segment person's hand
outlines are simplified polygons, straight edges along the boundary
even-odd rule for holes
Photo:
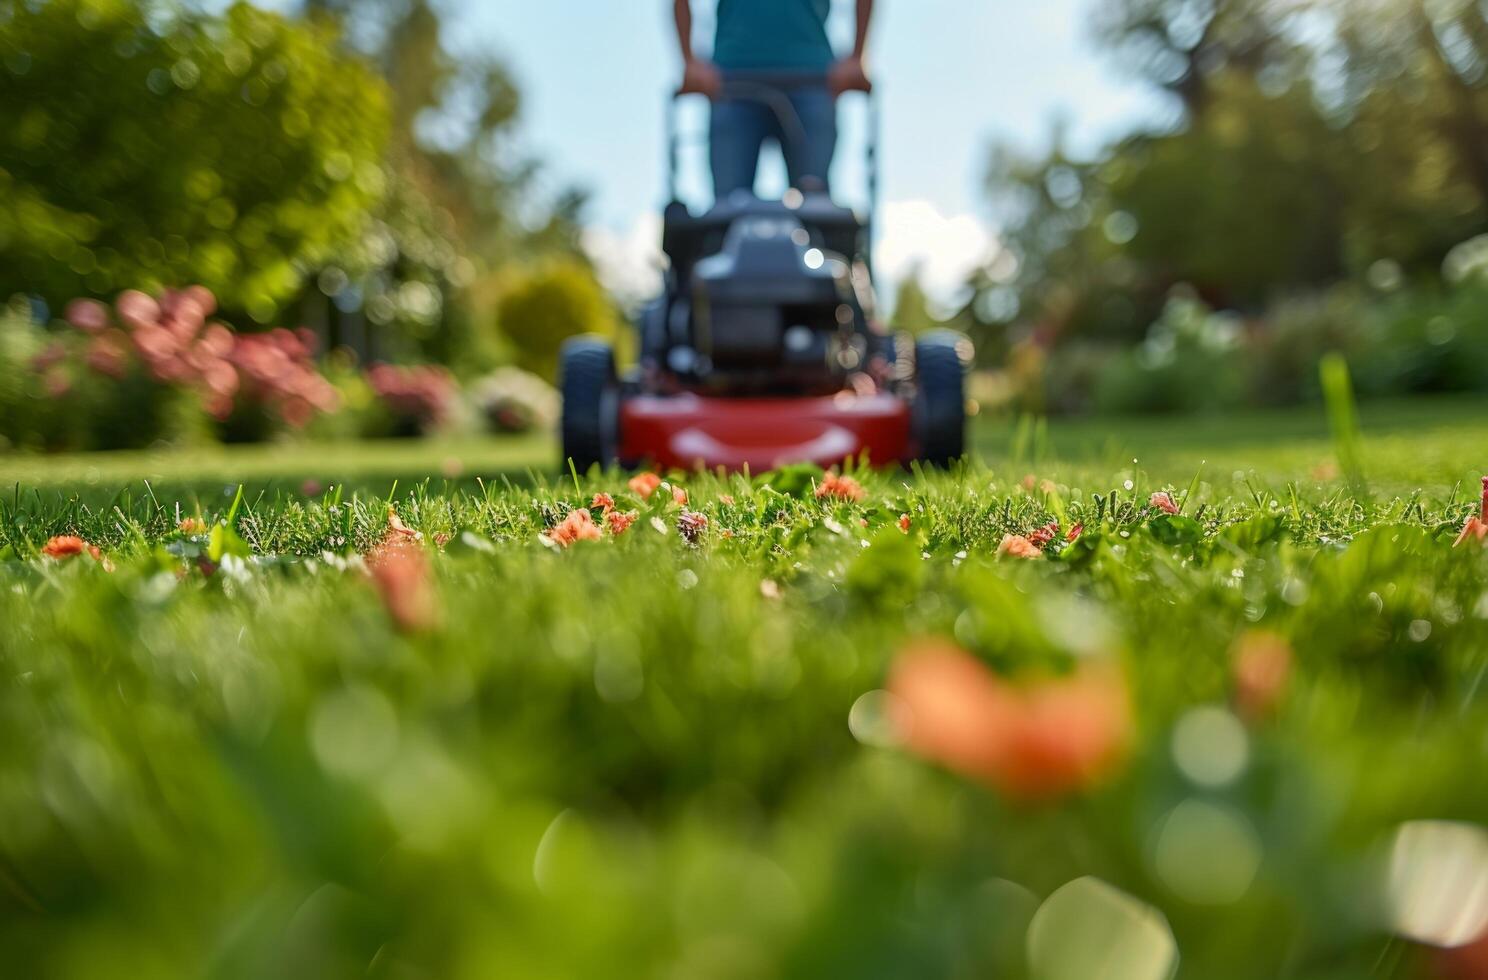
[[[867,74],[862,57],[853,56],[839,60],[829,70],[828,83],[831,93],[835,97],[851,91],[872,92],[873,85]]]
[[[722,88],[723,81],[721,72],[715,64],[705,59],[693,58],[685,63],[682,83],[678,94],[700,94],[712,99],[716,99]]]

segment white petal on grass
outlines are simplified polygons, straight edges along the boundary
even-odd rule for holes
[[[1461,947],[1477,939],[1488,927],[1488,830],[1474,824],[1446,821],[1426,820],[1403,823],[1395,833],[1390,852],[1386,888],[1391,927],[1400,935],[1417,942],[1445,948]]]

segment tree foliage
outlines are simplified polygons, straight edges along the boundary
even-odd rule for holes
[[[310,270],[358,237],[366,210],[384,194],[383,154],[387,133],[386,90],[374,73],[339,49],[326,27],[296,22],[239,2],[218,17],[139,0],[54,0],[42,4],[0,0],[0,104],[14,113],[0,129],[0,293],[27,292],[55,303],[79,293],[111,294],[123,288],[202,282],[231,306],[266,321]]]
[[[1255,313],[1282,297],[1351,280],[1436,277],[1446,254],[1488,225],[1488,12],[1474,4],[1360,0],[1325,5],[1294,0],[1117,0],[1095,6],[1096,37],[1115,61],[1175,101],[1180,110],[1172,126],[1132,134],[1091,159],[1073,159],[1057,134],[1050,152],[1034,158],[1000,149],[989,168],[988,184],[1017,273],[1010,284],[981,283],[982,295],[1012,288],[1018,301],[975,304],[996,322],[1021,324],[1023,335],[1133,342],[1143,337],[1175,284],[1188,283],[1211,305]]]
[[[364,317],[384,339],[376,353],[421,357],[478,368],[491,357],[490,329],[510,264],[550,256],[583,262],[578,240],[585,194],[570,188],[548,197],[538,191],[541,165],[516,152],[515,126],[521,113],[521,94],[508,68],[496,57],[457,55],[443,41],[445,24],[436,5],[426,0],[306,0],[307,15],[334,19],[354,45],[378,67],[391,89],[392,136],[387,166],[392,193],[368,225],[365,247],[333,271],[329,284],[338,306]]]

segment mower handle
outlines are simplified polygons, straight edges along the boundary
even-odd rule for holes
[[[722,85],[718,99],[739,99],[764,101],[759,96],[760,89],[768,89],[778,93],[784,93],[803,88],[826,88],[829,84],[829,73],[825,70],[728,69],[722,71]],[[674,93],[675,99],[696,93],[685,93],[679,90]]]
[[[801,143],[805,140],[804,126],[789,97],[793,90],[805,88],[828,88],[830,73],[826,70],[731,69],[723,72],[723,83],[717,98],[756,102],[767,106],[774,112],[787,139]],[[876,91],[871,89],[865,95],[868,108],[868,134],[867,155],[869,195],[867,227],[870,247],[874,237],[879,189],[879,118]],[[688,94],[675,89],[670,98],[667,114],[668,182],[671,201],[678,198],[679,140],[676,117],[676,104]]]

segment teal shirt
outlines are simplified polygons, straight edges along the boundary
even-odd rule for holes
[[[717,32],[713,59],[723,69],[827,69],[836,59],[826,29],[832,0],[719,0],[717,8]]]

